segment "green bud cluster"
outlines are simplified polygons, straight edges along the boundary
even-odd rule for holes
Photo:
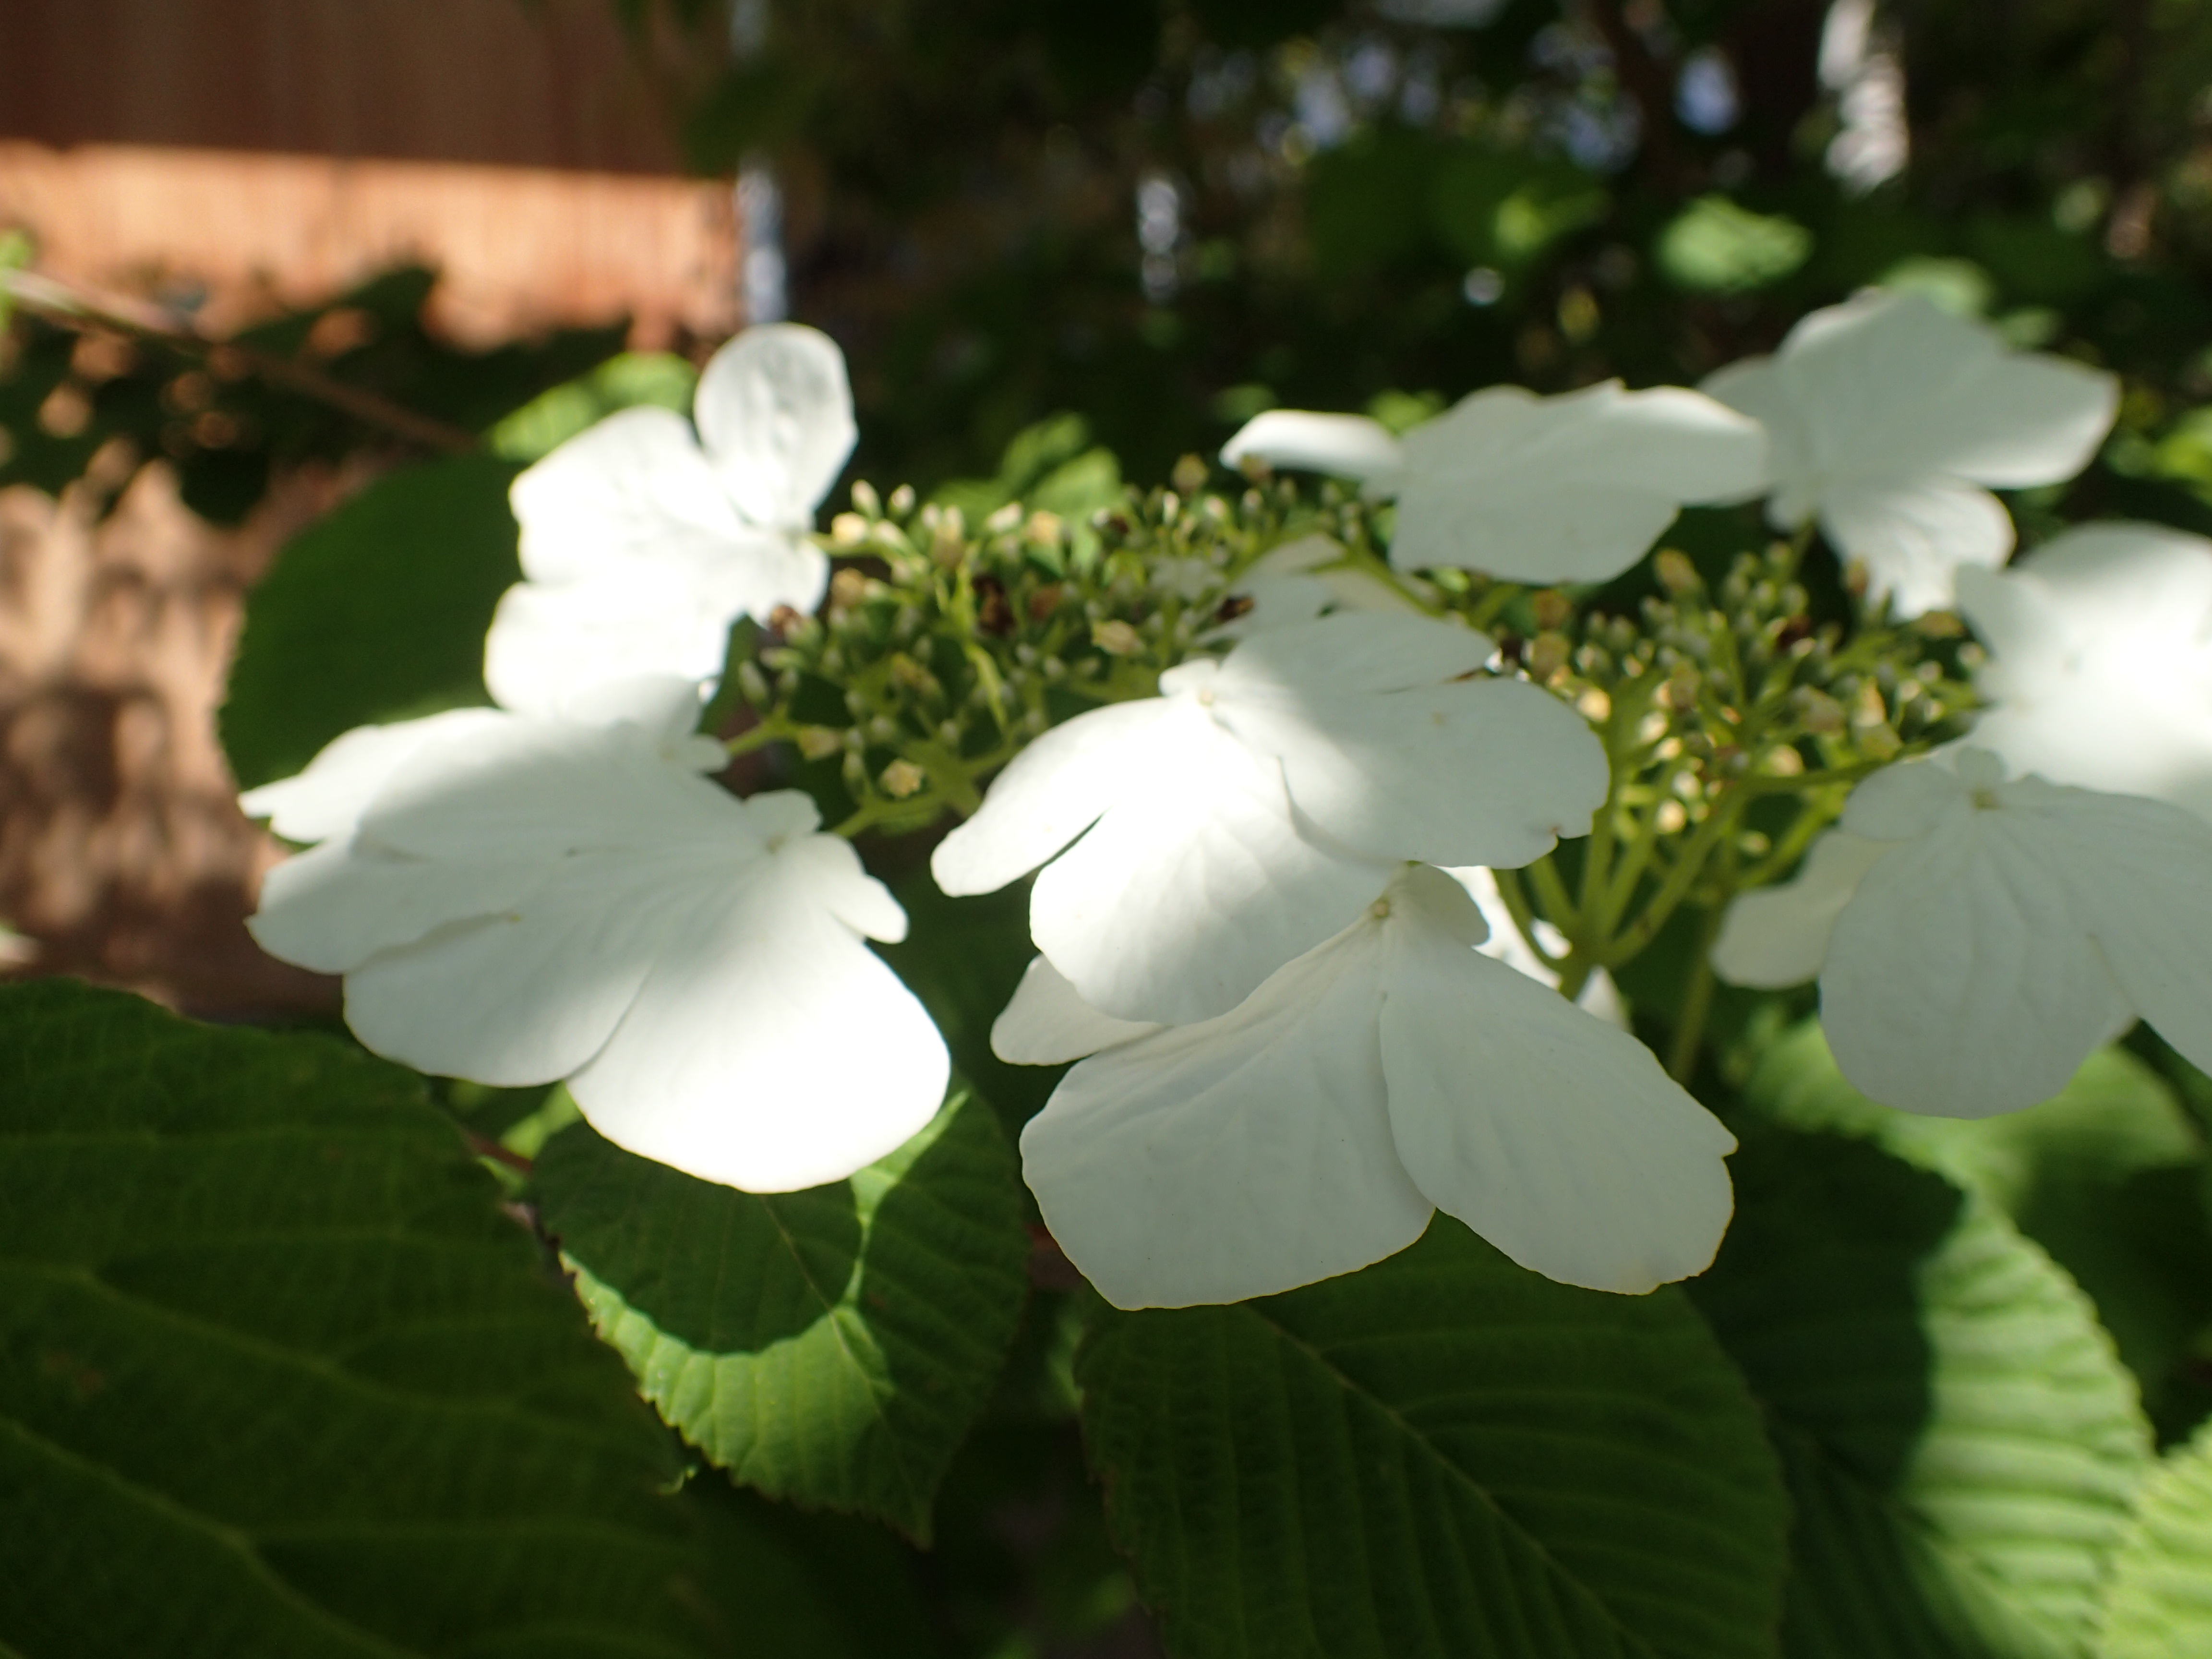
[[[818,617],[779,611],[757,656],[732,672],[754,722],[732,743],[733,753],[781,740],[811,761],[837,760],[839,781],[854,811],[842,830],[915,830],[948,810],[973,811],[982,779],[1049,726],[1094,705],[1154,694],[1161,673],[1183,659],[1225,618],[1233,580],[1306,510],[1288,483],[1228,495],[1137,490],[1080,524],[1012,501],[971,526],[957,507],[921,502],[903,486],[885,500],[861,482],[822,544],[836,562],[826,604]]]

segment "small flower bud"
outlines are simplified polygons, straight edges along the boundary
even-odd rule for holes
[[[1022,504],[1018,501],[1009,501],[991,513],[983,522],[985,531],[996,534],[1012,531],[1021,522],[1023,513]]]
[[[1602,689],[1591,687],[1583,691],[1576,701],[1575,707],[1590,721],[1601,723],[1609,720],[1612,710],[1610,697]]]
[[[831,728],[811,726],[799,728],[796,739],[797,745],[804,757],[809,760],[819,760],[836,753],[844,746],[845,733]]]
[[[754,662],[748,660],[738,663],[735,672],[740,694],[750,705],[757,708],[766,705],[772,701],[771,689],[764,675]]]
[[[1687,824],[1688,814],[1682,802],[1674,799],[1668,799],[1662,803],[1654,815],[1654,827],[1660,834],[1669,835],[1678,833]]]
[[[872,741],[881,744],[888,744],[897,736],[896,723],[888,715],[878,715],[869,721],[866,732]]]
[[[865,480],[854,480],[850,491],[850,497],[854,508],[870,520],[882,516],[882,502],[873,487]]]
[[[919,792],[927,781],[927,774],[919,767],[902,757],[893,762],[880,774],[878,781],[884,792],[895,799],[905,799]]]
[[[1176,489],[1188,495],[1194,495],[1203,488],[1209,473],[1208,464],[1196,453],[1185,453],[1176,463],[1170,473],[1170,478]]]
[[[1140,649],[1141,641],[1135,629],[1125,620],[1115,619],[1095,623],[1091,629],[1091,638],[1099,649],[1115,656],[1129,656]]]
[[[864,544],[870,535],[872,527],[868,520],[859,513],[848,512],[836,515],[831,521],[830,532],[833,540],[842,547],[854,547]]]
[[[858,795],[865,787],[866,778],[865,764],[860,755],[856,751],[847,754],[841,768],[841,776],[848,789]]]
[[[910,484],[901,484],[895,489],[888,501],[889,509],[893,517],[903,519],[913,512],[916,498],[915,491]]]
[[[1676,549],[1663,549],[1656,556],[1654,562],[1655,573],[1662,585],[1668,592],[1679,598],[1692,593],[1701,586],[1702,582],[1693,562],[1686,554]]]
[[[1058,548],[1063,542],[1065,532],[1063,521],[1057,514],[1041,509],[1030,514],[1025,527],[1024,535],[1031,544],[1045,548]]]
[[[849,609],[858,605],[865,596],[868,585],[866,578],[858,569],[844,568],[837,571],[831,579],[829,595],[832,610]],[[841,520],[853,516],[841,515]]]

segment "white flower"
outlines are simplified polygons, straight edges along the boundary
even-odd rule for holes
[[[1766,439],[1758,426],[1699,393],[1672,386],[1631,392],[1613,380],[1547,398],[1515,386],[1488,387],[1395,440],[1379,423],[1358,416],[1279,410],[1255,416],[1221,452],[1229,465],[1252,455],[1279,467],[1308,468],[1359,479],[1398,501],[1390,562],[1401,571],[1458,565],[1515,581],[1601,581],[1635,564],[1686,504],[1744,499],[1758,491],[1766,475]]]
[[[799,325],[777,324],[747,330],[716,353],[702,375],[694,400],[697,430],[672,410],[643,406],[617,412],[556,449],[516,479],[512,493],[526,579],[504,595],[486,641],[485,679],[495,700],[511,709],[551,712],[580,685],[665,672],[702,680],[720,672],[729,627],[742,614],[764,618],[779,605],[809,612],[820,600],[828,576],[826,556],[805,540],[817,507],[842,469],[857,436],[842,355],[826,336]]]
[[[2142,1017],[2194,1064],[2212,1066],[2212,828],[2166,802],[2060,786],[2033,775],[2007,782],[2002,762],[1984,750],[1966,749],[1952,756],[1892,767],[1862,783],[1794,883],[1736,899],[1711,954],[1720,975],[1738,984],[1780,988],[1819,973],[1823,1025],[1840,1069],[1859,1091],[1886,1104],[1936,1115],[1978,1117],[2032,1105],[2058,1094],[2089,1053]]]
[[[948,894],[992,891],[1076,843],[1041,873],[1031,893],[1031,932],[1037,945],[1091,1006],[1126,1019],[1190,1022],[1228,1012],[1279,966],[1340,930],[1370,903],[1402,860],[1516,866],[1543,854],[1561,833],[1579,833],[1607,793],[1607,761],[1595,736],[1567,705],[1528,683],[1478,675],[1494,647],[1475,632],[1426,617],[1354,611],[1264,632],[1242,642],[1224,661],[1190,660],[1161,677],[1162,696],[1095,709],[1049,731],[1006,768],[977,813],[939,845],[932,869]]]
[[[1998,566],[2014,544],[2014,526],[2002,504],[1984,487],[2021,488],[2063,481],[2087,465],[2110,426],[2118,405],[2115,378],[2056,356],[2014,352],[1987,325],[1948,314],[1917,293],[1873,290],[1802,319],[1773,356],[1748,358],[1717,371],[1703,385],[1712,396],[1765,423],[1772,441],[1770,522],[1791,531],[1816,518],[1839,556],[1864,562],[1873,595],[1892,595],[1899,615],[1912,616],[1953,603],[1954,572],[1963,566]]]
[[[1960,608],[1993,655],[1974,678],[1989,706],[1976,721],[1971,741],[1999,754],[2015,773],[2038,773],[2057,782],[2166,799],[2212,821],[2212,541],[2148,525],[2099,524],[2069,530],[2002,572],[1960,571]]]
[[[787,1190],[840,1179],[896,1147],[926,1123],[941,1102],[949,1066],[942,1041],[918,1002],[861,940],[902,937],[905,915],[842,840],[817,833],[813,805],[793,791],[738,799],[699,775],[725,763],[720,744],[689,735],[699,706],[691,684],[666,680],[606,688],[568,720],[473,709],[338,738],[301,776],[246,795],[248,811],[272,814],[279,834],[322,841],[269,874],[251,931],[274,956],[344,976],[347,1022],[369,1048],[423,1071],[507,1086],[566,1080],[585,1118],[615,1143],[699,1176],[754,1190]]]
[[[1478,952],[1486,927],[1467,894],[1441,871],[1407,866],[1365,915],[1278,971],[1227,1016],[1168,1029],[1133,1026],[1097,1015],[1040,957],[993,1033],[1003,1057],[1044,1064],[1085,1054],[1021,1137],[1025,1175],[1056,1242],[1109,1299],[1121,1307],[1191,1305],[1267,1295],[1363,1267],[1413,1243],[1437,1207],[1459,1218],[1523,1266],[1566,1283],[1632,1294],[1698,1272],[1710,1262],[1729,1216],[1729,1132],[1668,1078],[1645,1048],[1527,976]]]

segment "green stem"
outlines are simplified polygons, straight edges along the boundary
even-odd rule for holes
[[[1669,1075],[1679,1083],[1687,1083],[1694,1070],[1700,1054],[1713,998],[1715,978],[1709,957],[1723,909],[1717,904],[1706,912],[1679,1012],[1667,1067]]]
[[[1511,869],[1495,869],[1492,872],[1501,897],[1523,940],[1535,955],[1549,967],[1559,969],[1561,960],[1546,950],[1537,939],[1534,915],[1518,871]]]

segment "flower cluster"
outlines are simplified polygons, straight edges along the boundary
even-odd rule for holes
[[[823,533],[814,518],[854,442],[842,358],[823,336],[789,325],[748,331],[706,368],[692,424],[665,410],[625,410],[552,453],[515,483],[524,569],[486,641],[486,682],[499,706],[353,732],[246,804],[306,849],[270,875],[254,929],[272,952],[345,977],[348,1020],[367,1045],[425,1070],[501,1085],[560,1080],[611,1139],[708,1178],[765,1191],[838,1179],[898,1145],[936,1109],[949,1068],[928,1016],[865,943],[901,936],[906,919],[847,839],[959,822],[931,860],[946,893],[982,894],[1027,877],[1035,959],[992,1036],[1006,1060],[1071,1066],[1022,1139],[1025,1175],[1061,1249],[1117,1304],[1175,1305],[1254,1297],[1353,1269],[1402,1249],[1440,1208],[1553,1279],[1628,1293],[1700,1271],[1728,1224],[1729,1133],[1686,1091],[1710,984],[1702,963],[1685,993],[1668,1066],[1637,1041],[1609,979],[1688,906],[1723,977],[1776,987],[1817,977],[1838,1063],[1870,1094],[1921,1111],[2001,1111],[2053,1093],[2088,1048],[2138,1016],[2212,1064],[2212,544],[2133,526],[2081,529],[2000,571],[2014,536],[1998,489],[2061,482],[2087,462],[2112,418],[2111,377],[2002,342],[1914,296],[1873,292],[1806,319],[1778,348],[1689,389],[1486,390],[1404,434],[1357,416],[1270,411],[1224,450],[1243,484],[1216,494],[1200,462],[1078,523],[1012,502],[983,519],[860,483]],[[1717,565],[1662,546],[1641,590],[1620,585],[1687,506],[1765,503],[1766,520]],[[1805,561],[1817,532],[1844,562],[1850,599],[1815,603]],[[708,776],[750,750],[749,773],[799,785],[738,797]]]

